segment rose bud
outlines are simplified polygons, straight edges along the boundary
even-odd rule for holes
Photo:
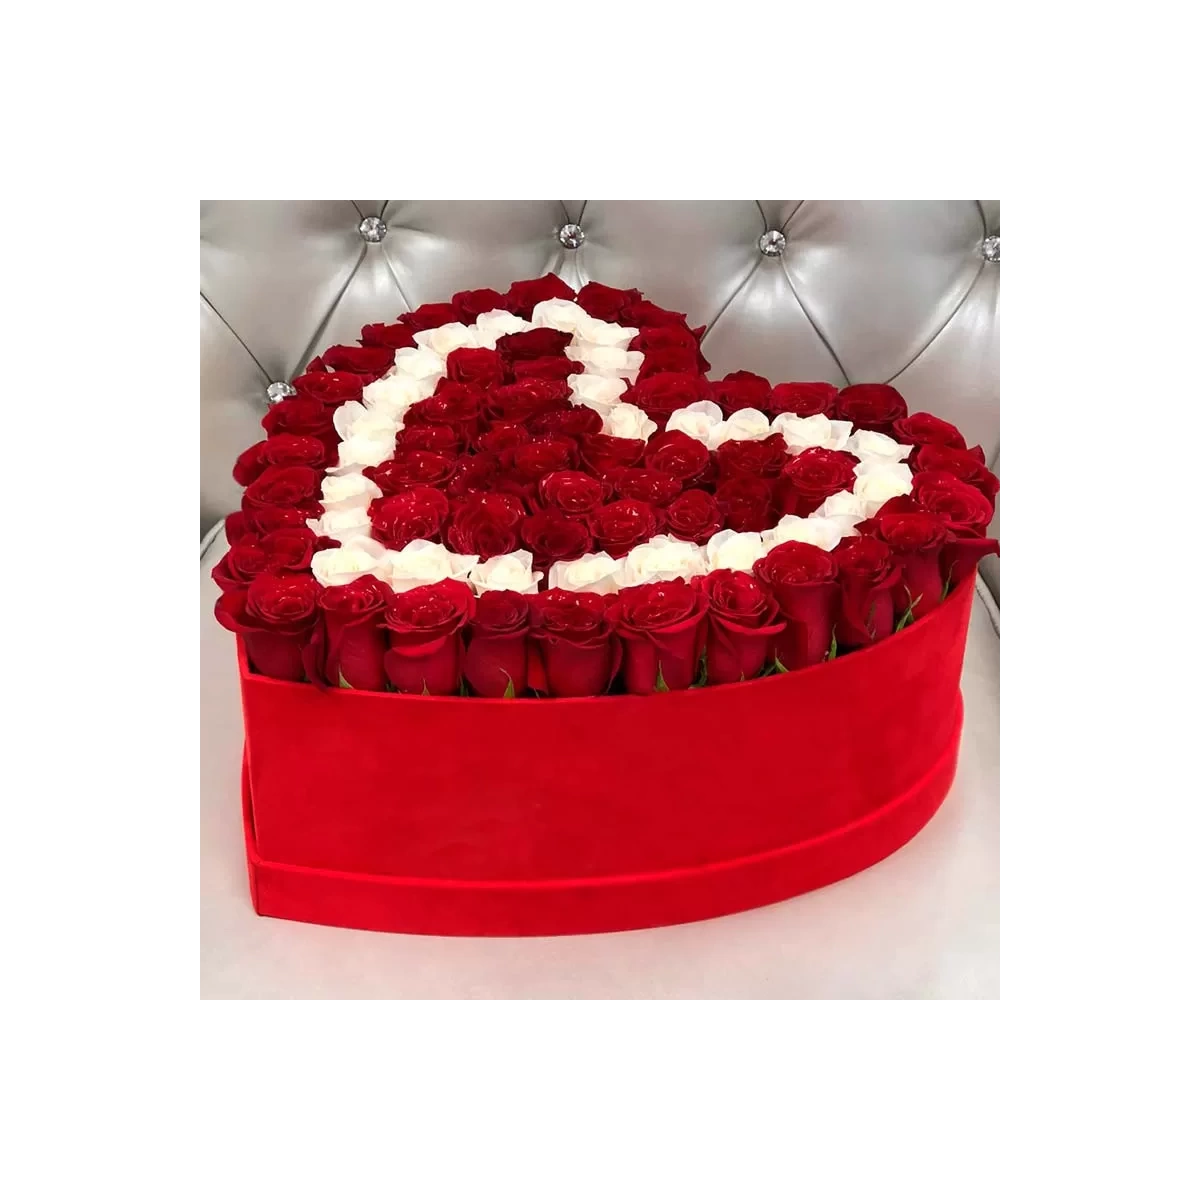
[[[972,451],[941,445],[921,445],[913,457],[913,469],[917,472],[945,472],[978,489],[994,505],[999,488],[999,480]]]
[[[605,322],[619,324],[622,313],[629,305],[638,303],[642,298],[642,293],[636,289],[618,289],[596,282],[591,282],[581,288],[575,302],[592,317]]]
[[[306,676],[305,658],[319,617],[318,598],[322,588],[312,576],[304,574],[273,575],[263,574],[254,579],[247,588],[224,592],[216,603],[215,616],[222,626],[242,637],[251,666],[260,674],[281,680],[302,681]]]
[[[457,321],[470,326],[484,313],[503,308],[504,298],[502,294],[493,289],[485,288],[464,291],[454,294],[450,300]]]
[[[723,526],[738,532],[759,532],[773,526],[778,515],[774,505],[772,484],[766,480],[745,476],[739,476],[730,479],[719,485],[715,493],[715,500],[721,513]]]
[[[698,545],[705,545],[710,537],[721,529],[723,524],[722,515],[715,499],[707,492],[697,489],[690,489],[680,494],[665,510],[665,531],[684,541],[692,542]]]
[[[620,664],[620,644],[615,636],[604,596],[588,592],[576,592],[552,588],[533,597],[531,609],[532,635],[538,645],[549,695],[556,697],[599,696],[608,690]]]
[[[583,463],[594,475],[613,468],[633,466],[641,462],[646,450],[646,443],[638,439],[620,438],[604,434],[585,435],[580,441],[580,450]]]
[[[317,361],[322,367],[334,372],[344,372],[365,377],[367,383],[381,377],[394,365],[394,352],[391,348],[375,346],[348,346],[338,345],[326,350]]]
[[[463,675],[474,693],[487,697],[521,696],[527,691],[528,637],[530,621],[530,597],[517,592],[501,590],[490,590],[482,593],[476,601],[475,614],[468,626]]]
[[[279,507],[312,509],[311,515],[320,515],[320,503],[315,501],[320,494],[321,474],[310,466],[291,466],[287,467],[267,467],[243,493],[242,508],[247,512],[268,507]]]
[[[521,526],[520,535],[522,543],[533,553],[533,567],[544,572],[554,563],[560,561],[571,562],[592,550],[592,536],[584,520],[570,519],[555,509],[545,509],[525,519]]]
[[[935,514],[920,511],[910,497],[897,497],[871,521],[862,523],[859,528],[872,534],[889,547],[900,570],[900,578],[894,599],[896,607],[902,614],[910,609],[914,620],[926,614],[941,602],[943,590],[943,572],[942,559],[949,535],[945,522]]]
[[[389,549],[400,550],[411,541],[420,539],[434,541],[438,540],[450,512],[450,503],[445,494],[435,488],[419,486],[372,501],[368,509],[373,537]]]
[[[736,371],[726,375],[722,380],[709,383],[709,398],[720,407],[726,416],[745,408],[764,409],[771,392],[771,384],[766,378],[747,371]]]
[[[952,532],[963,537],[983,537],[994,514],[993,505],[982,492],[945,471],[923,471],[913,476],[911,497],[922,510],[939,514]]]
[[[856,483],[855,469],[859,461],[848,452],[810,447],[791,457],[783,468],[776,487],[775,494],[780,513],[805,517],[811,515],[828,497],[843,491],[853,491]]]
[[[769,590],[753,577],[741,571],[719,569],[701,578],[700,585],[709,603],[707,651],[707,683],[714,684],[737,682],[755,677],[764,669],[772,640],[786,629],[777,604]]]
[[[858,384],[841,389],[834,406],[835,415],[840,419],[851,421],[856,428],[887,433],[891,433],[893,423],[907,416],[907,405],[902,396],[895,388],[885,384]]]
[[[771,649],[786,670],[790,671],[824,661],[831,648],[838,601],[837,564],[830,553],[808,543],[785,542],[776,546],[754,565],[754,576],[768,588],[778,603],[785,625]]]
[[[841,608],[836,630],[839,647],[852,648],[881,640],[894,632],[896,617],[893,593],[900,581],[900,569],[887,545],[871,536],[844,539],[833,552],[841,588]]]
[[[895,440],[904,444],[919,445],[939,445],[965,450],[966,442],[960,431],[951,423],[925,412],[918,412],[895,421],[890,433]]]
[[[454,349],[446,358],[446,373],[449,380],[460,383],[474,385],[485,389],[500,386],[504,380],[505,369],[503,357],[495,351],[484,348],[463,348]]]
[[[615,557],[622,557],[635,545],[648,540],[661,531],[661,514],[648,503],[635,500],[618,500],[601,507],[590,514],[588,520],[597,548]]]
[[[364,346],[373,346],[386,347],[391,350],[414,347],[416,343],[411,328],[401,323],[392,324],[380,323],[372,323],[363,327],[358,341]]]
[[[778,383],[772,390],[763,405],[764,410],[773,416],[783,413],[789,413],[802,417],[817,415],[829,415],[833,410],[838,394],[837,386],[821,382]]]
[[[575,292],[560,278],[550,272],[537,279],[512,282],[501,307],[527,320],[531,318],[534,307],[543,301],[553,299],[574,300]]]
[[[467,584],[449,579],[436,583],[416,587],[392,596],[383,615],[390,646],[384,657],[385,672],[397,691],[412,694],[451,695],[459,690],[463,652],[463,631],[474,612],[475,598]]]
[[[324,617],[325,635],[323,653],[325,680],[332,686],[342,685],[364,690],[385,691],[387,686],[384,658],[388,645],[387,634],[381,624],[381,618],[392,596],[390,587],[373,576],[365,575],[349,583],[324,589],[318,601]]]
[[[642,380],[628,388],[621,398],[623,402],[635,405],[656,421],[661,430],[673,412],[700,401],[709,399],[709,384],[703,377],[691,372],[663,372]],[[683,338],[685,345],[694,345],[690,333],[685,330],[682,334],[674,335]],[[633,349],[640,349],[634,341]]]
[[[703,442],[679,430],[657,432],[647,443],[644,461],[646,467],[663,472],[680,480],[686,486],[708,481],[712,474],[712,455]]]
[[[623,589],[612,605],[612,616],[624,648],[622,676],[627,691],[634,694],[649,694],[659,690],[676,690],[690,687],[696,678],[700,656],[705,640],[708,599],[699,587],[679,579],[649,583]]]
[[[458,554],[477,555],[483,558],[509,553],[518,548],[520,541],[519,530],[527,514],[526,506],[514,495],[501,492],[474,492],[455,502],[450,521],[445,533],[445,541],[450,550]]]

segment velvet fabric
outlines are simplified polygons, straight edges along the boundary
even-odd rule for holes
[[[885,857],[913,836],[937,809],[953,779],[962,720],[959,681],[973,589],[973,575],[952,590],[945,603],[898,634],[833,662],[745,683],[648,695],[549,700],[434,697],[319,689],[252,675],[239,647],[246,745],[243,791],[251,890],[258,913],[364,929],[448,935],[547,935],[627,929],[701,919],[777,901],[857,872]]]

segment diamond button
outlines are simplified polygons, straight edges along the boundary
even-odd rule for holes
[[[981,245],[981,255],[986,261],[997,263],[1000,261],[1000,238],[998,234],[986,236]]]
[[[557,233],[558,240],[567,249],[577,249],[586,241],[586,234],[579,224],[568,223],[561,226]]]
[[[358,229],[364,241],[371,243],[378,243],[382,241],[387,232],[388,226],[379,216],[366,216],[360,223]]]
[[[764,233],[760,238],[758,243],[760,251],[764,256],[775,257],[780,256],[786,248],[787,241],[785,235],[777,230],[771,230]]]
[[[291,384],[281,381],[276,381],[269,384],[266,390],[267,398],[269,404],[274,404],[288,397],[296,395],[296,390]]]

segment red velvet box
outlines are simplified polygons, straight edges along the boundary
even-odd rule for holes
[[[547,935],[617,930],[692,921],[771,903],[836,881],[878,862],[914,836],[936,811],[953,781],[962,722],[960,682],[974,578],[961,583],[936,611],[875,646],[802,671],[731,685],[651,695],[549,700],[428,697],[317,688],[253,675],[239,646],[245,742],[243,801],[251,893],[259,914],[353,928],[446,935]]]

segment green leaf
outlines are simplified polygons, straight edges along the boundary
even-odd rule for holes
[[[515,698],[515,687],[512,679],[510,675],[502,670],[501,673],[506,674],[507,684],[502,696],[504,699]]]
[[[789,673],[787,668],[782,663],[776,654],[773,664],[773,669],[775,673],[780,674]]]
[[[832,661],[837,658],[838,650],[838,645],[836,637],[836,632],[832,633],[830,647],[826,657],[826,661]]]
[[[465,697],[469,696],[469,692],[466,680],[462,678],[459,685],[458,693],[460,697]]]
[[[707,652],[705,648],[701,653],[699,661],[697,681],[691,686],[696,687],[702,687],[706,686],[708,677],[707,660]]]
[[[873,620],[878,601],[873,601],[870,607],[864,625],[873,641],[876,636]]]
[[[895,632],[899,632],[914,621],[914,611],[915,607],[921,600],[923,596],[919,595],[914,599],[909,589],[905,587],[906,594],[909,598],[909,605],[907,609],[900,618],[895,628]]]
[[[423,679],[423,686],[421,694],[427,696],[431,694],[427,686],[427,682]]]
[[[338,677],[338,686],[342,688],[352,689],[352,685],[347,682],[339,670]]]
[[[948,577],[943,588],[941,595],[941,599],[944,601],[946,598],[950,589],[950,581]]]
[[[655,692],[665,692],[670,690],[667,685],[663,674],[661,660],[658,665],[658,669],[655,687]]]

